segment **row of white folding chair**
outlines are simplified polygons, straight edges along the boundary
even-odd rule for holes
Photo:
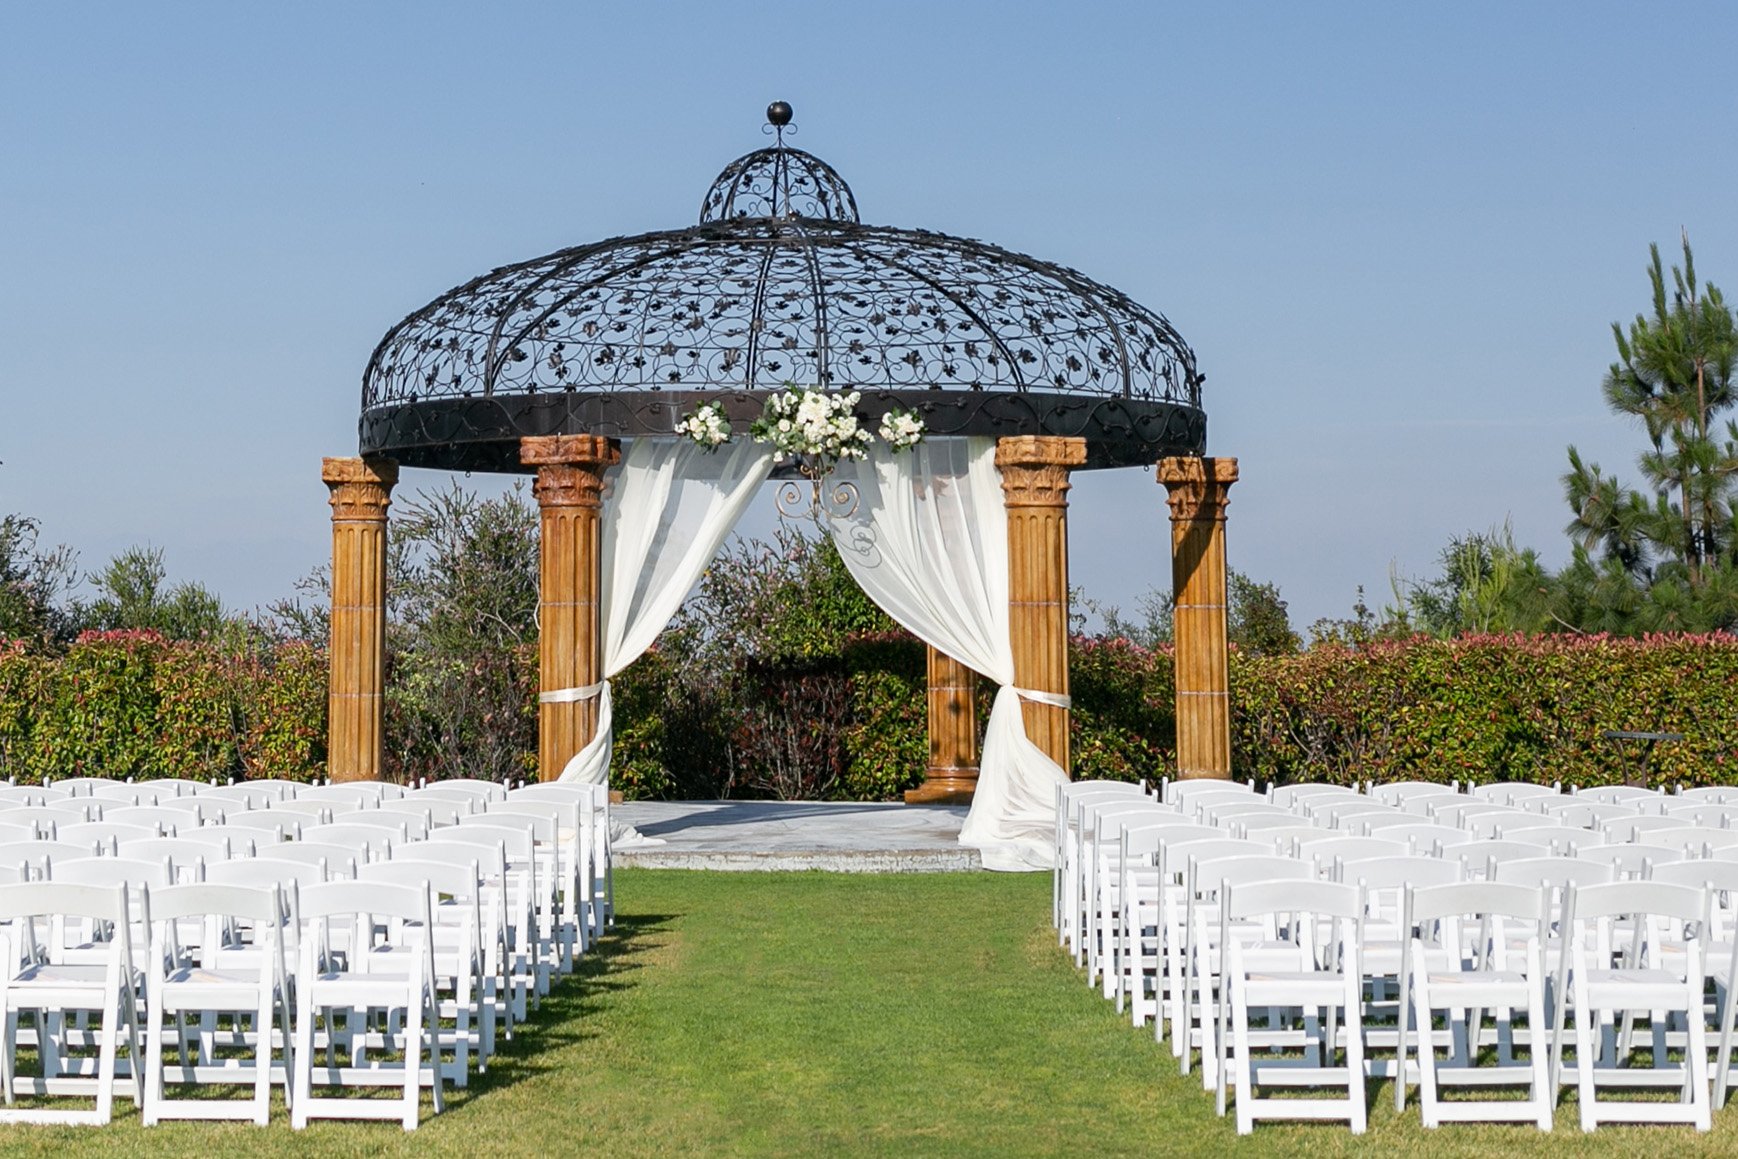
[[[94,941],[81,947],[82,932],[68,935],[60,927],[68,918],[64,915],[52,916],[53,932],[48,945],[59,947],[52,960],[15,941],[15,929],[0,931],[8,939],[5,962],[24,961],[23,969],[0,980],[0,990],[16,981],[8,1011],[26,1008],[28,999],[16,992],[44,979],[59,978],[64,991],[68,970],[86,969],[81,978],[89,981],[91,968],[112,969],[119,957],[127,961],[119,976],[130,980],[118,995],[115,984],[101,994],[133,1003],[134,962],[144,964],[147,983],[155,997],[147,1007],[152,1021],[151,1065],[146,1102],[146,1122],[153,1123],[164,1117],[232,1117],[239,1104],[196,1102],[170,1107],[163,1103],[161,1018],[165,1014],[175,1014],[185,1004],[213,1003],[220,991],[234,997],[237,986],[232,970],[227,978],[204,953],[196,967],[170,962],[169,991],[152,985],[149,979],[158,978],[157,965],[167,960],[158,943],[147,951],[140,938],[154,936],[162,940],[166,919],[172,928],[175,919],[189,916],[171,907],[158,914],[158,922],[152,923],[148,902],[154,891],[162,899],[188,895],[193,891],[207,890],[205,885],[171,886],[167,865],[138,862],[127,865],[116,859],[98,859],[64,866],[54,882],[46,883],[51,892],[110,890],[134,901],[131,914],[126,909],[83,915],[90,923],[105,922],[131,931],[133,936],[111,938],[104,942]],[[440,977],[450,978],[455,997],[448,1010],[430,1009],[431,1016],[422,1023],[430,1037],[430,1066],[421,1078],[422,1086],[435,1082],[437,1110],[439,1106],[439,1087],[433,1075],[441,1065],[441,1039],[451,1039],[455,1058],[446,1075],[462,1082],[467,1069],[465,1057],[474,1039],[487,1052],[493,1031],[486,1029],[474,1038],[468,1020],[481,998],[485,1027],[492,1026],[493,1003],[472,988],[483,989],[482,966],[485,951],[480,937],[476,906],[479,896],[477,862],[440,864],[431,860],[404,861],[364,867],[363,880],[371,889],[386,881],[417,886],[425,895],[431,880],[446,897],[448,909],[469,894],[468,926],[460,922],[457,944],[441,948],[445,957]],[[78,1089],[92,1079],[98,1083],[98,1120],[107,1121],[116,1066],[115,1049],[117,1020],[113,1011],[107,1011],[94,1037],[101,1046],[99,1058],[81,1070],[64,1067],[52,1036],[42,1038],[47,1050],[44,1078],[16,1084],[11,1069],[14,1043],[8,1042],[5,1060],[7,1090],[35,1093],[58,1093]],[[239,1105],[257,1121],[264,1122],[266,1090],[272,1069],[268,1062],[273,1035],[267,998],[281,1006],[287,994],[281,962],[272,969],[276,988],[270,996],[263,994],[252,1033],[260,1058],[252,1077],[257,1086],[254,1103]],[[233,1069],[213,1068],[199,1047],[189,1059],[189,1036],[177,1017],[176,1024],[182,1046],[180,1077],[184,1081],[208,1082],[237,1074]],[[361,1054],[354,1034],[339,1044],[325,1043],[329,1051],[339,1046],[351,1054],[351,1067],[327,1068],[321,1077],[344,1082],[376,1082],[381,1071],[377,1064],[359,1070]],[[372,923],[348,931],[347,962],[377,976],[366,980],[377,992],[381,972],[367,967],[380,961],[378,951],[358,958],[354,939],[367,939]],[[324,992],[334,977],[333,971],[306,958],[298,975],[314,980],[309,989]],[[406,1082],[406,1101],[400,1105],[407,1128],[415,1126],[417,1077],[414,1065]],[[412,1008],[403,1039],[396,1041],[416,1059],[419,1030],[415,1024],[419,1014]],[[303,990],[304,1019],[298,1026],[305,1048],[314,1034],[307,1011],[308,1004],[321,1005],[316,994]],[[279,920],[272,920],[269,944],[250,943],[247,955],[270,957],[276,943]],[[296,1101],[308,1098],[309,1067],[312,1061],[312,1051],[304,1051]],[[136,1012],[127,1020],[133,1024],[130,1074],[139,1081]],[[392,1025],[366,1027],[373,1045],[390,1045],[380,1041],[382,1033],[392,1034]],[[438,927],[430,927],[428,917],[422,917],[419,925],[434,934],[430,950],[442,944]],[[300,1112],[291,1107],[297,1126],[304,1124],[310,1111],[305,1103]],[[274,914],[282,916],[277,883],[272,882]],[[438,1002],[438,987],[431,976],[428,991],[430,1002]],[[441,1016],[452,1018],[456,1025],[450,1032],[440,1029]],[[293,863],[283,868],[292,876],[307,868]],[[379,1117],[377,1105],[363,1109],[363,1117]],[[379,916],[380,902],[371,896],[369,912]],[[34,922],[25,922],[22,932],[28,936],[36,934]],[[235,891],[234,885],[213,882],[211,889]],[[287,1037],[288,1021],[280,1022],[279,1040]],[[235,946],[222,964],[234,964]],[[321,913],[316,905],[307,916],[318,917]],[[348,1116],[353,1112],[346,1108],[335,1113]],[[240,1003],[219,1007],[234,1010]],[[213,936],[208,934],[203,941],[210,945]],[[372,1005],[401,1005],[375,1001]],[[250,863],[234,863],[238,870]],[[75,906],[72,913],[75,918],[81,914]],[[348,1010],[348,1003],[335,1003]],[[88,1121],[76,1116],[71,1121]]]
[[[1085,887],[1090,856],[1086,851],[1096,821],[1090,816],[1094,806],[1102,803],[1119,805],[1150,800],[1140,787],[1124,783],[1088,781],[1058,784],[1056,797],[1055,832],[1058,858],[1053,875],[1053,921],[1058,931],[1058,946],[1071,946],[1077,964],[1084,962]]]
[[[207,861],[252,854],[255,845],[272,848],[274,857],[326,863],[336,870],[386,858],[394,846],[410,844],[423,834],[411,831],[403,818],[379,817],[361,821],[351,817],[348,824],[314,825],[295,833],[298,839],[289,844],[275,844],[288,834],[268,829],[225,834],[211,828],[185,839],[154,838],[145,831],[89,834],[102,840],[85,844],[113,852],[148,847],[167,854],[176,844],[201,846],[197,851]],[[571,934],[564,939],[557,924],[562,920],[545,885],[551,884],[546,875],[532,872],[539,851],[530,829],[541,824],[549,832],[553,827],[547,819],[503,813],[494,816],[478,815],[461,833],[444,834],[459,840],[502,841],[514,849],[515,877],[507,886],[521,903],[513,931],[526,969],[519,992],[522,1018],[525,987],[540,995],[548,990],[551,969],[570,969],[574,944]],[[50,850],[15,844],[0,850],[0,863],[11,857],[40,863]],[[191,849],[172,849],[183,864],[190,864]],[[59,855],[79,848],[60,843]],[[552,840],[546,837],[546,848],[553,848]]]
[[[1144,795],[1122,795],[1082,800],[1079,809],[1081,831],[1079,857],[1081,864],[1078,904],[1081,922],[1073,943],[1076,961],[1087,966],[1089,983],[1098,977],[1099,966],[1106,953],[1109,926],[1118,905],[1115,895],[1120,886],[1120,877],[1114,871],[1116,858],[1120,856],[1120,833],[1126,825],[1176,816],[1169,808]]]
[[[1547,961],[1555,881],[1527,885],[1498,881],[1407,887],[1402,925],[1411,949],[1399,955],[1401,1014],[1394,1065],[1398,1100],[1404,1102],[1408,1049],[1407,1024],[1420,1029],[1415,1053],[1426,1125],[1454,1119],[1531,1121],[1548,1130],[1557,1098],[1553,1067],[1562,1063],[1564,1020],[1573,1011],[1583,1127],[1591,1130],[1601,1121],[1677,1121],[1709,1129],[1708,1053],[1702,999],[1704,972],[1699,939],[1685,936],[1656,950],[1657,926],[1639,924],[1626,947],[1612,938],[1611,919],[1641,912],[1666,918],[1687,933],[1707,928],[1707,890],[1666,882],[1568,884],[1562,891],[1560,926],[1569,931],[1555,968]],[[1255,1117],[1345,1117],[1358,1132],[1364,1122],[1362,993],[1367,976],[1388,973],[1392,963],[1362,962],[1366,896],[1350,884],[1334,888],[1313,880],[1301,866],[1252,860],[1207,862],[1196,871],[1222,876],[1218,948],[1224,976],[1216,980],[1206,921],[1196,922],[1193,983],[1215,1001],[1200,1005],[1218,1032],[1203,1027],[1203,1048],[1216,1047],[1219,1065],[1209,1067],[1223,1114],[1228,1088],[1237,1085],[1239,1132],[1248,1133]],[[1296,1050],[1296,1031],[1252,1030],[1250,1007],[1337,1006],[1345,1033],[1305,1020],[1305,1058],[1256,1066],[1254,1054],[1265,1046]],[[1498,1035],[1507,1034],[1510,1009],[1526,1013],[1531,1061],[1507,1073],[1474,1063],[1483,1040],[1481,1012],[1499,1011]],[[1655,1066],[1617,1068],[1613,1014],[1640,1010],[1655,1018]],[[1441,1086],[1514,1079],[1518,1069],[1529,1094],[1525,1100],[1445,1101]],[[1346,1099],[1265,1101],[1255,1090],[1289,1078],[1311,1085],[1342,1085]],[[1679,1104],[1599,1100],[1600,1085],[1678,1087]],[[1685,1065],[1667,1064],[1660,1012],[1674,1010],[1685,1020]],[[1337,954],[1308,956],[1304,941],[1321,926],[1296,916],[1305,912],[1331,920],[1342,943]],[[1730,1072],[1732,1003],[1724,1002],[1716,1063],[1722,1076]],[[1450,1019],[1453,1056],[1446,1067],[1437,1059],[1440,1034],[1431,1030],[1438,1010]],[[1554,1032],[1546,1014],[1547,974],[1555,972],[1558,1000]],[[1291,939],[1275,941],[1279,928],[1249,921],[1289,914]],[[1604,1014],[1605,1056],[1593,1044]],[[1512,1064],[1514,1042],[1504,1041],[1501,1062]],[[1331,1066],[1343,1042],[1347,1066]]]
[[[1678,850],[1662,847],[1594,854],[1604,840],[1599,834],[1565,825],[1542,824],[1536,815],[1503,814],[1524,827],[1511,830],[1499,825],[1461,830],[1425,823],[1405,824],[1405,815],[1393,815],[1380,819],[1403,821],[1399,826],[1364,824],[1366,833],[1406,839],[1414,850],[1442,855],[1451,846],[1472,844],[1459,855],[1478,866],[1476,873],[1482,876],[1484,864],[1492,857],[1530,856],[1540,852],[1574,852],[1618,864],[1631,876],[1639,875],[1645,862],[1673,860],[1687,852],[1699,852],[1704,839],[1718,843],[1736,841],[1707,833],[1685,833]],[[1283,817],[1243,812],[1226,819],[1221,810],[1213,813],[1198,809],[1198,816],[1218,818],[1236,836],[1277,839],[1279,850],[1285,851],[1285,839],[1294,839],[1298,851],[1317,839],[1325,845],[1350,844],[1328,834],[1313,837],[1308,826],[1288,825]],[[1121,987],[1128,974],[1127,969],[1102,971],[1107,995],[1122,1001]],[[1132,944],[1131,933],[1125,922],[1116,932],[1114,945],[1119,948]],[[1146,1007],[1143,995],[1136,995],[1136,1019],[1144,1018]],[[1512,833],[1507,845],[1492,844],[1490,834]],[[1365,854],[1403,852],[1390,847],[1371,846]],[[1096,979],[1102,972],[1090,967],[1088,979]],[[1359,852],[1348,847],[1344,852],[1356,856]],[[1100,842],[1100,857],[1108,847]],[[1100,911],[1088,906],[1088,916]],[[1134,818],[1112,818],[1118,823]],[[1237,794],[1246,803],[1250,796]]]
[[[75,791],[86,795],[60,799],[80,802],[90,816],[63,815],[57,819],[71,823],[92,820],[105,810],[99,801],[112,795],[173,793],[187,795],[171,797],[185,811],[222,812],[209,802],[216,797],[248,807],[304,814],[318,823],[329,823],[337,816],[359,811],[402,812],[412,818],[407,824],[413,828],[453,824],[464,812],[479,812],[507,803],[508,789],[491,781],[448,780],[407,793],[402,787],[374,781],[321,786],[301,786],[288,782],[257,782],[215,787],[188,782],[150,782],[134,785],[91,779],[62,785],[57,792]],[[563,826],[564,858],[577,871],[581,852],[587,855],[587,887],[580,896],[564,888],[561,894],[567,905],[566,925],[574,931],[569,940],[582,940],[606,923],[612,906],[612,884],[608,853],[607,795],[592,787],[541,785],[518,789],[516,805],[549,809],[554,801],[573,801],[587,825]],[[180,829],[172,815],[135,815],[137,820],[154,822],[160,835],[173,835]],[[106,836],[137,836],[129,830],[116,830]],[[243,824],[271,824],[255,817]],[[0,805],[0,825],[4,825],[4,808]],[[582,930],[576,917],[584,914]]]

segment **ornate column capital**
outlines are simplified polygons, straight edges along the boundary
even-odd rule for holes
[[[1076,437],[1026,435],[1007,437],[998,440],[994,462],[1001,474],[1006,507],[1058,507],[1066,505],[1070,469],[1084,465],[1086,458],[1086,440]]]
[[[522,464],[539,468],[532,491],[541,507],[601,507],[603,471],[620,461],[620,446],[616,440],[594,435],[528,436],[520,440],[520,460]]]
[[[322,478],[331,491],[329,499],[333,521],[385,522],[391,490],[398,480],[398,467],[395,461],[383,458],[325,457],[322,462]]]
[[[1239,479],[1237,458],[1191,457],[1169,457],[1157,463],[1157,481],[1167,488],[1172,523],[1210,522],[1225,522],[1229,487]]]

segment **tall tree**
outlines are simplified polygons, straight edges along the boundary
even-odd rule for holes
[[[38,525],[34,519],[18,514],[0,515],[0,639],[20,639],[41,646],[63,643],[70,637],[71,619],[64,605],[64,598],[76,580],[76,555],[66,546],[43,549],[38,545]]]
[[[1716,432],[1716,418],[1734,404],[1734,370],[1738,360],[1738,325],[1718,288],[1698,281],[1688,237],[1683,237],[1683,266],[1672,268],[1669,284],[1657,245],[1650,247],[1651,315],[1638,314],[1628,327],[1612,324],[1619,360],[1611,364],[1603,384],[1603,396],[1613,411],[1640,420],[1650,445],[1637,462],[1651,494],[1629,489],[1569,448],[1570,469],[1563,481],[1573,516],[1566,530],[1581,548],[1618,562],[1639,581],[1651,587],[1680,573],[1694,600],[1714,573],[1734,566],[1734,500],[1738,462],[1738,424],[1729,421]]]

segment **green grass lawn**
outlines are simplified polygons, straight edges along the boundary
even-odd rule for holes
[[[481,1079],[411,1136],[390,1125],[327,1122],[294,1134],[281,1107],[272,1126],[173,1124],[146,1130],[127,1101],[110,1129],[0,1128],[0,1149],[9,1154],[195,1155],[528,1155],[590,1152],[601,1155],[763,1154],[976,1155],[1416,1154],[1665,1155],[1738,1154],[1738,1108],[1718,1113],[1711,1137],[1680,1128],[1607,1128],[1583,1137],[1567,1101],[1550,1136],[1521,1127],[1453,1126],[1425,1133],[1414,1109],[1396,1118],[1385,1085],[1373,1092],[1371,1131],[1360,1141],[1337,1125],[1263,1125],[1247,1140],[1216,1115],[1196,1076],[1180,1079],[1168,1054],[1084,986],[1049,927],[1049,880],[1043,875],[957,874],[894,876],[627,871],[618,875],[619,928]]]

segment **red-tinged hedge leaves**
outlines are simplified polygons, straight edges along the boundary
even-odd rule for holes
[[[1357,648],[1322,644],[1296,656],[1231,655],[1234,773],[1264,781],[1513,779],[1590,785],[1645,777],[1655,784],[1738,783],[1738,638],[1718,634],[1619,638],[1490,636],[1377,642]],[[28,782],[71,776],[312,779],[325,772],[327,659],[307,643],[235,649],[211,642],[168,642],[149,632],[85,634],[58,658],[0,641],[0,776]],[[753,687],[698,685],[672,656],[655,649],[616,680],[616,785],[637,798],[815,792],[838,799],[893,799],[922,780],[927,750],[922,644],[900,633],[861,633],[830,657],[744,670]],[[1076,778],[1153,779],[1170,771],[1175,746],[1172,663],[1168,650],[1146,650],[1119,638],[1076,638],[1071,651],[1072,743]],[[535,769],[535,650],[503,654],[499,669],[474,673],[479,684],[523,689],[524,716],[483,729],[488,743],[509,745],[518,768]],[[479,738],[407,724],[389,709],[387,746],[400,776],[443,775],[434,760]],[[1680,731],[1686,740],[1645,748],[1602,738],[1604,730]],[[826,773],[771,783],[778,770],[749,767],[770,753]],[[791,720],[819,729],[797,735]],[[992,689],[985,683],[981,720]]]
[[[1446,641],[1422,637],[1349,649],[1321,645],[1295,657],[1232,657],[1233,755],[1236,774],[1264,780],[1519,780],[1587,785],[1646,778],[1652,783],[1689,785],[1732,782],[1738,758],[1738,637],[1715,634],[1618,638],[1602,636],[1468,636]],[[1653,747],[1604,739],[1606,730],[1678,732],[1686,739]]]
[[[326,664],[324,653],[300,643],[253,651],[194,641],[168,642],[152,631],[83,633],[61,657],[41,656],[0,644],[0,775],[28,783],[74,776],[145,779],[168,776],[199,779],[273,776],[311,779],[324,771]]]

